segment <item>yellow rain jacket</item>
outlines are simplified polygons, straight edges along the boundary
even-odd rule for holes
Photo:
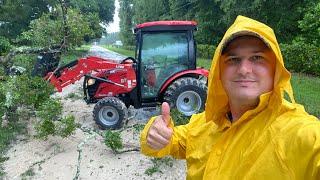
[[[252,179],[256,180],[265,179],[272,180],[315,179],[320,180],[320,123],[317,118],[306,113],[303,106],[294,102],[292,88],[290,82],[290,73],[285,69],[283,59],[273,30],[264,24],[239,15],[233,25],[229,28],[215,52],[209,76],[209,84],[205,112],[193,115],[187,125],[173,127],[173,123],[171,123],[174,133],[169,144],[164,148],[158,151],[151,149],[146,143],[146,138],[149,128],[156,117],[152,117],[141,134],[141,150],[145,155],[159,157],[170,155],[176,158],[187,159],[187,179],[215,179],[219,180],[230,179]],[[261,37],[273,51],[277,58],[273,91],[260,96],[259,105],[254,109],[246,112],[233,124],[227,119],[228,105],[228,99],[220,81],[219,62],[223,45],[238,34],[250,34]],[[283,98],[285,91],[289,95],[291,103]]]

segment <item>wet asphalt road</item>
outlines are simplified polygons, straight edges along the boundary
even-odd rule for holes
[[[124,56],[115,52],[109,50],[100,46],[94,45],[90,48],[89,53],[89,55],[94,56],[100,57],[106,59],[112,60],[116,62],[119,62],[127,57],[128,56]]]

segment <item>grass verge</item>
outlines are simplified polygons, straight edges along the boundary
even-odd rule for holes
[[[135,52],[133,51],[124,49],[118,48],[112,46],[106,45],[101,46],[107,49],[118,53],[126,56],[135,57]]]
[[[295,99],[298,103],[304,105],[306,111],[313,115],[317,116],[320,120],[320,77],[314,77],[303,74],[293,73],[292,79],[291,81],[293,88]]]

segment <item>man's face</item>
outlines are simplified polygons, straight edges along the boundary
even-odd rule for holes
[[[258,38],[251,36],[242,36],[244,37],[239,37],[230,42],[226,49],[225,49],[221,58],[220,66],[221,68],[221,80],[224,88],[230,100],[242,104],[247,104],[258,103],[259,97],[262,94],[271,91],[273,88],[274,75],[275,63],[275,57],[273,52]]]

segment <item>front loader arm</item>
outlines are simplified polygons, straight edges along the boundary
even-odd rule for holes
[[[45,79],[49,81],[59,92],[61,92],[63,88],[69,85],[74,83],[79,80],[84,76],[87,74],[89,74],[94,71],[99,72],[97,71],[105,70],[118,69],[118,68],[122,69],[131,68],[133,64],[121,64],[113,62],[109,60],[91,56],[91,57],[82,58],[78,60],[72,62],[67,65],[60,68],[53,72],[49,72],[45,77]],[[108,83],[113,83],[113,82],[109,80],[104,80],[110,82]]]

